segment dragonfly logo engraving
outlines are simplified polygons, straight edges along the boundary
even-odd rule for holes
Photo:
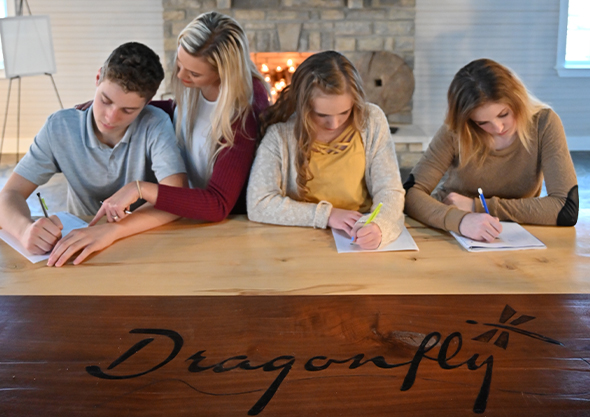
[[[564,346],[562,343],[554,339],[516,327],[535,319],[536,317],[523,314],[506,324],[517,312],[513,308],[506,304],[500,316],[499,323],[482,323],[484,326],[495,327],[471,339],[480,342],[487,343],[495,336],[500,328],[501,332],[494,342],[494,345],[503,349],[506,350],[509,342],[510,331],[548,343]],[[467,324],[478,324],[478,322],[473,320],[467,320]]]

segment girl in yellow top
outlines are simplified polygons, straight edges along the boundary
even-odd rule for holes
[[[293,76],[291,85],[285,89],[277,101],[262,116],[262,132],[264,136],[252,168],[247,197],[248,215],[251,220],[275,224],[323,228],[330,227],[345,231],[364,249],[374,249],[397,238],[403,227],[403,191],[393,142],[390,137],[389,128],[385,115],[379,107],[366,102],[360,76],[350,61],[338,52],[327,51],[310,56],[298,67]],[[367,217],[362,214],[372,211],[381,202],[383,206],[378,216],[368,226],[363,226]]]

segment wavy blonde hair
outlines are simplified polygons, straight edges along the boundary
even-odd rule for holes
[[[298,144],[295,161],[297,176],[296,180],[299,196],[303,201],[309,190],[306,185],[313,177],[309,170],[309,162],[314,141],[314,125],[311,119],[311,114],[313,110],[312,101],[318,91],[328,95],[340,95],[349,93],[354,101],[351,116],[351,123],[356,130],[361,131],[365,127],[367,115],[365,96],[361,78],[353,64],[341,54],[335,51],[325,51],[310,56],[298,67],[292,77],[291,84],[284,89],[275,104],[268,108],[261,116],[261,132],[263,136],[270,125],[281,122],[285,122],[295,113],[294,134]]]
[[[238,22],[228,16],[212,11],[198,16],[182,30],[178,37],[178,46],[183,48],[191,56],[204,58],[218,74],[220,79],[220,92],[217,105],[211,121],[211,130],[209,134],[211,149],[208,170],[210,176],[217,156],[223,149],[233,147],[235,136],[232,125],[242,117],[242,129],[245,129],[246,118],[242,116],[252,110],[253,98],[253,77],[258,79],[268,88],[262,76],[250,59],[247,37]],[[187,133],[187,142],[191,139],[197,112],[197,105],[200,89],[185,87],[177,76],[179,69],[175,63],[172,80],[172,86],[179,109],[186,109],[186,117],[178,116],[176,124],[176,136],[181,139],[181,129],[183,123]]]
[[[447,94],[448,108],[445,122],[449,130],[458,137],[460,165],[466,164],[470,159],[475,158],[478,164],[482,164],[486,157],[494,148],[493,136],[486,132],[471,119],[473,112],[480,106],[494,102],[507,105],[513,113],[516,126],[516,135],[526,149],[530,151],[531,138],[530,134],[533,122],[533,117],[539,110],[550,107],[539,100],[529,92],[516,74],[506,67],[490,59],[479,59],[471,62],[459,70],[452,81]]]

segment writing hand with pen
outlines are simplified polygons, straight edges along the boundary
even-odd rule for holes
[[[44,254],[52,250],[52,249],[61,238],[63,226],[59,218],[54,215],[49,216],[47,212],[47,207],[39,192],[37,193],[44,215],[44,216],[29,224],[21,235],[20,240],[21,243],[29,253],[36,255]]]
[[[351,242],[358,245],[363,249],[368,250],[376,249],[380,245],[382,238],[382,232],[378,225],[372,222],[379,212],[382,205],[380,202],[377,207],[371,214],[365,222],[358,221],[363,215],[357,211],[332,208],[328,221],[329,227],[345,231],[351,238]]]
[[[49,216],[47,212],[48,208],[44,200],[38,192],[37,194],[44,216],[31,224],[21,239],[30,242],[25,247],[31,254],[42,254],[52,251],[46,265],[59,267],[63,265],[68,259],[81,250],[82,251],[73,262],[75,266],[80,263],[93,252],[103,249],[113,243],[116,238],[113,233],[113,231],[98,227],[73,230],[66,236],[62,238],[62,233],[63,225],[58,217],[54,215]]]
[[[454,192],[449,193],[443,201],[444,204],[454,206],[462,210],[470,213],[464,216],[459,225],[459,231],[461,235],[477,241],[491,242],[498,237],[502,230],[502,226],[498,218],[490,215],[482,189],[478,188],[479,196],[486,213],[475,213],[475,200]]]

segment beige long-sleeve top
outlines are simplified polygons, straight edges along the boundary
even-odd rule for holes
[[[507,148],[491,152],[480,167],[473,159],[460,168],[458,143],[456,137],[444,126],[439,129],[422,158],[414,168],[404,186],[407,192],[405,210],[408,215],[428,225],[445,230],[459,232],[459,224],[467,212],[440,202],[452,191],[474,199],[476,212],[486,212],[478,198],[478,188],[482,187],[490,214],[500,219],[529,224],[570,226],[576,224],[578,211],[577,181],[561,120],[552,109],[542,109],[535,115],[530,152],[525,149],[520,140],[516,140]],[[447,171],[449,175],[440,188],[432,192]],[[539,197],[544,178],[548,196]]]
[[[252,168],[247,195],[248,216],[251,221],[294,226],[306,226],[318,228],[326,228],[333,204],[325,200],[318,203],[302,202],[298,197],[296,180],[297,176],[295,162],[297,143],[294,134],[294,117],[284,123],[278,123],[270,127],[264,137],[259,148]],[[361,132],[366,157],[365,180],[373,201],[372,211],[380,202],[384,203],[379,214],[374,221],[382,231],[382,246],[396,239],[401,232],[404,222],[403,212],[404,192],[401,182],[395,151],[395,144],[391,138],[387,120],[382,110],[376,105],[368,104],[368,116],[365,130]],[[358,221],[366,221],[366,215]]]

